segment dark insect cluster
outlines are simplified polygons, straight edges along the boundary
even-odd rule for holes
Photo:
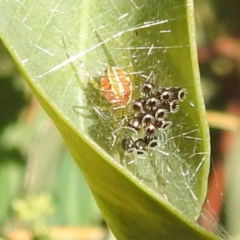
[[[161,88],[156,87],[154,83],[149,82],[145,82],[142,87],[141,92],[142,97],[132,101],[132,115],[128,121],[125,127],[135,133],[143,132],[143,137],[135,139],[132,137],[126,136],[122,141],[122,146],[124,151],[128,153],[132,152],[136,152],[137,154],[141,154],[146,153],[147,149],[152,148],[157,146],[159,141],[158,136],[158,130],[164,130],[171,126],[172,122],[168,118],[169,114],[173,114],[179,111],[179,103],[185,100],[187,94],[186,89],[177,87]]]

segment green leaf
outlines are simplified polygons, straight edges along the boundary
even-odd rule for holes
[[[40,1],[31,0],[10,2],[2,0],[0,4],[0,35],[30,87],[46,111],[53,120],[64,138],[69,149],[84,175],[107,222],[118,239],[217,239],[217,237],[200,228],[195,222],[199,215],[205,197],[209,167],[209,142],[203,102],[200,90],[193,22],[193,4],[191,0],[155,1],[132,0],[128,1],[87,1]],[[148,77],[154,80],[156,85],[166,87],[174,86],[188,89],[187,99],[180,105],[180,111],[174,115],[168,116],[173,125],[167,130],[159,133],[159,147],[148,151],[143,157],[136,154],[125,154],[121,147],[121,140],[126,135],[124,116],[131,117],[131,105],[121,110],[112,108],[99,89],[94,88],[90,82],[96,81],[108,66],[118,66],[128,72],[133,84],[133,100],[141,95],[141,86]]]

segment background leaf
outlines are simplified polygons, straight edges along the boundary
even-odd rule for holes
[[[65,2],[48,1],[0,2],[1,16],[0,28],[1,36],[31,88],[45,109],[55,122],[71,152],[81,169],[109,225],[119,239],[156,239],[161,236],[165,239],[178,239],[180,231],[182,238],[207,239],[210,235],[191,223],[198,218],[205,196],[209,163],[208,137],[204,118],[204,109],[199,88],[194,37],[192,2],[183,0],[146,2],[140,0],[136,1],[106,1],[102,2],[92,1],[71,1]],[[129,161],[122,152],[120,144],[121,135],[115,134],[122,131],[118,127],[120,122],[115,121],[116,113],[112,108],[106,113],[102,112],[106,119],[92,108],[97,105],[108,107],[108,102],[88,83],[89,76],[98,77],[110,64],[124,68],[130,75],[134,85],[133,98],[140,96],[140,87],[148,75],[152,76],[159,86],[175,86],[187,88],[188,94],[187,99],[181,106],[180,112],[171,118],[174,126],[165,133],[166,143],[160,147],[163,154],[155,151],[152,156],[144,160],[134,155]],[[86,118],[85,113],[77,115],[72,106],[86,106],[86,112],[92,115],[93,119]],[[113,149],[108,148],[114,142],[112,137],[118,137]],[[126,162],[126,168],[122,167],[118,162]],[[180,216],[178,210],[188,216]],[[178,228],[178,233],[172,230]],[[86,69],[80,66],[85,65]],[[168,201],[174,205],[169,205]]]

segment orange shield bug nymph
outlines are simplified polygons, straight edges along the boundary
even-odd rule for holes
[[[100,84],[105,97],[114,107],[120,107],[125,106],[131,101],[132,93],[132,84],[131,80],[128,75],[122,68],[118,67],[108,67],[104,72],[100,79]]]

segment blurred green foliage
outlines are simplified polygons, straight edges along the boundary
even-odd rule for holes
[[[45,236],[45,227],[52,225],[71,226],[98,225],[102,223],[102,218],[85,181],[71,157],[66,148],[61,137],[55,127],[36,101],[33,97],[22,79],[5,47],[0,41],[0,134],[0,235],[4,235],[10,230],[17,226],[26,228],[36,236]],[[43,209],[44,204],[55,210],[50,212]],[[42,214],[35,215],[36,211]],[[51,197],[51,205],[48,204]],[[46,191],[47,195],[43,195]]]

